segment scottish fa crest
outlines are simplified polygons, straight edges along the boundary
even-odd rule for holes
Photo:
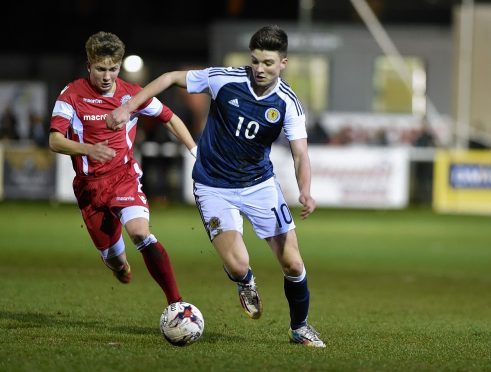
[[[280,115],[279,111],[275,108],[270,108],[266,110],[265,114],[265,118],[268,122],[273,123],[277,123],[280,119]]]

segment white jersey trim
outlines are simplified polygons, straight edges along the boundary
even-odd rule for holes
[[[137,112],[141,115],[157,117],[162,111],[163,109],[163,105],[157,98],[153,97],[150,103],[144,108]]]
[[[213,67],[202,70],[189,70],[186,77],[187,87],[188,93],[209,93],[213,100],[216,98],[220,89],[225,85],[231,83],[237,83],[248,82],[247,71],[243,68],[235,68],[231,67],[225,68],[216,68]]]
[[[73,106],[66,102],[65,101],[57,100],[55,103],[52,114],[52,117],[59,116],[60,116],[70,121],[71,121],[74,115],[75,110],[74,110]]]
[[[225,68],[210,67],[202,70],[189,70],[186,77],[187,87],[188,93],[207,93],[211,95],[212,99],[216,98],[220,89],[225,85],[231,83],[247,83],[250,92],[257,101],[262,100],[276,93],[286,104],[286,109],[283,129],[286,137],[290,141],[300,139],[307,138],[306,119],[303,107],[296,95],[286,82],[279,78],[278,82],[274,88],[269,94],[259,97],[254,93],[246,68],[242,67],[238,68],[229,67]]]

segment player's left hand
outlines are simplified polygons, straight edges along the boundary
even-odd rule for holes
[[[309,195],[305,195],[301,194],[299,197],[299,201],[302,205],[303,206],[300,213],[300,218],[305,219],[315,210],[316,206],[315,200]]]

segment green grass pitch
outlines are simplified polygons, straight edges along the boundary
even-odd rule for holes
[[[172,258],[180,288],[186,300],[199,307],[205,318],[205,333],[198,342],[185,348],[174,347],[161,338],[158,325],[165,302],[159,287],[151,279],[140,256],[126,237],[128,256],[133,269],[133,282],[128,285],[119,284],[101,262],[89,239],[76,205],[2,202],[0,209],[0,371],[155,371],[172,370],[201,371],[491,371],[491,248],[490,218],[485,216],[438,215],[427,209],[412,209],[401,211],[317,210],[308,220],[302,221],[294,209],[301,250],[306,263],[311,295],[310,322],[322,333],[327,349],[306,348],[288,343],[288,315],[280,268],[266,244],[254,236],[247,222],[245,233],[252,263],[264,304],[264,316],[257,321],[249,320],[241,310],[235,287],[225,276],[219,259],[206,236],[196,209],[191,206],[153,206],[151,213],[152,232],[162,241]]]

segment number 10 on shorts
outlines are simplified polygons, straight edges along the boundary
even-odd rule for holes
[[[284,225],[282,223],[283,221],[287,225],[291,223],[293,219],[290,211],[288,207],[285,203],[284,203],[280,205],[279,212],[276,207],[271,208],[271,209],[275,215],[278,225],[280,228]]]

